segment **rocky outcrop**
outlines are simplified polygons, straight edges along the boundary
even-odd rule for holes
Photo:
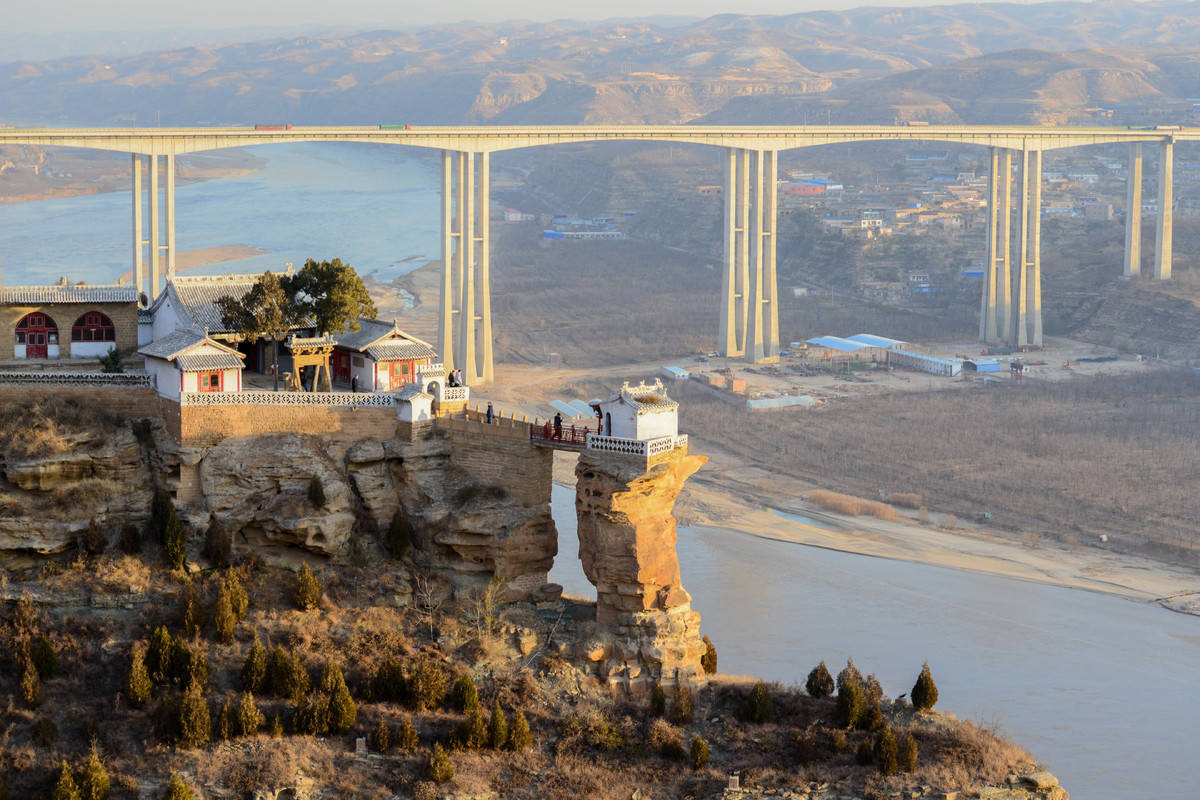
[[[576,467],[579,552],[585,574],[597,589],[597,629],[581,646],[580,653],[612,687],[640,693],[661,682],[667,688],[692,681],[701,674],[700,659],[705,649],[699,634],[700,615],[691,608],[691,598],[682,587],[676,549],[676,523],[670,511],[686,480],[708,460],[703,457],[687,455],[686,448],[678,448],[647,468],[645,461],[585,450]]]

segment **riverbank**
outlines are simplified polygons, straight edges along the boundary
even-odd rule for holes
[[[903,561],[1113,595],[1141,603],[1155,604],[1180,613],[1200,615],[1200,576],[1188,570],[1137,557],[1107,553],[1091,548],[1069,548],[1044,543],[1018,544],[982,526],[955,522],[952,530],[937,524],[949,525],[937,515],[929,526],[906,514],[891,522],[869,517],[851,517],[818,509],[799,499],[811,489],[785,477],[743,465],[727,470],[718,451],[706,466],[687,483],[674,512],[680,526],[712,528],[795,544],[861,555]],[[557,453],[554,481],[568,488],[574,488],[574,458]],[[710,454],[708,447],[694,444],[696,452]],[[779,512],[808,519],[790,519]],[[763,488],[766,482],[775,488],[769,491]]]
[[[250,246],[243,244],[232,244],[179,252],[176,257],[176,273],[182,272],[213,264],[237,260],[270,253],[270,250]],[[119,276],[119,280],[124,281],[132,280],[133,276],[132,271],[126,271]]]

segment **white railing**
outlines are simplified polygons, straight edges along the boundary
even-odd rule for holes
[[[260,405],[315,406],[391,407],[396,403],[393,395],[386,393],[316,392],[284,392],[244,391],[242,392],[185,392],[180,395],[180,406]]]
[[[448,387],[442,386],[439,390],[437,399],[441,402],[466,402],[469,398],[469,387]]]
[[[141,373],[126,374],[122,373],[82,372],[8,372],[0,371],[0,385],[45,385],[68,386],[89,386],[154,387],[153,375]]]
[[[446,371],[443,363],[438,362],[417,366],[416,371],[417,376],[426,377],[445,377]]]
[[[668,452],[680,447],[687,447],[688,439],[686,435],[660,437],[648,440],[644,440],[589,434],[587,438],[587,449],[605,452],[648,457]]]

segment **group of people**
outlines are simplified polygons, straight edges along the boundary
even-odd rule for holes
[[[463,375],[462,370],[452,370],[447,377],[447,384],[451,387],[458,387],[466,385]]]

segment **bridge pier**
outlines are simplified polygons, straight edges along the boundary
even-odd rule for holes
[[[776,236],[778,213],[777,189],[778,151],[728,148],[725,170],[724,266],[718,340],[719,352],[724,357],[743,356],[751,362],[772,361],[779,355],[777,256]]]
[[[1135,142],[1130,145],[1130,157],[1127,178],[1126,221],[1125,246],[1123,276],[1127,278],[1141,273],[1142,195],[1142,173],[1143,159],[1141,142]]]
[[[175,207],[175,158],[173,154],[145,156],[148,160],[148,191],[144,191],[142,154],[132,154],[132,169],[133,277],[139,293],[145,292],[151,304],[161,290],[165,254],[165,279],[174,279],[176,268]],[[149,238],[144,231],[144,210],[149,212]],[[149,275],[146,274],[146,256],[149,260]],[[149,277],[149,287],[144,282]],[[160,156],[164,160],[160,168]],[[163,242],[164,227],[166,242]]]
[[[1172,275],[1173,221],[1173,141],[1167,140],[1160,145],[1158,196],[1158,212],[1156,238],[1156,257],[1154,267],[1154,277],[1163,280],[1170,279]]]
[[[466,382],[475,386],[494,380],[491,319],[490,287],[489,152],[444,151],[442,162],[442,283],[439,322],[439,350],[447,369],[460,369]]]
[[[998,286],[997,259],[998,215],[997,217],[999,166],[999,147],[989,147],[989,158],[988,188],[985,231],[985,265],[981,298],[980,327],[979,339],[988,344],[996,344],[1000,342],[998,318],[1000,305],[1000,297],[1007,288]]]
[[[1018,250],[1019,260],[1013,293],[1012,318],[1008,343],[1015,347],[1042,346],[1040,274],[1041,152],[1026,148],[1021,151],[1020,169],[1021,181],[1018,209],[1019,221]]]

